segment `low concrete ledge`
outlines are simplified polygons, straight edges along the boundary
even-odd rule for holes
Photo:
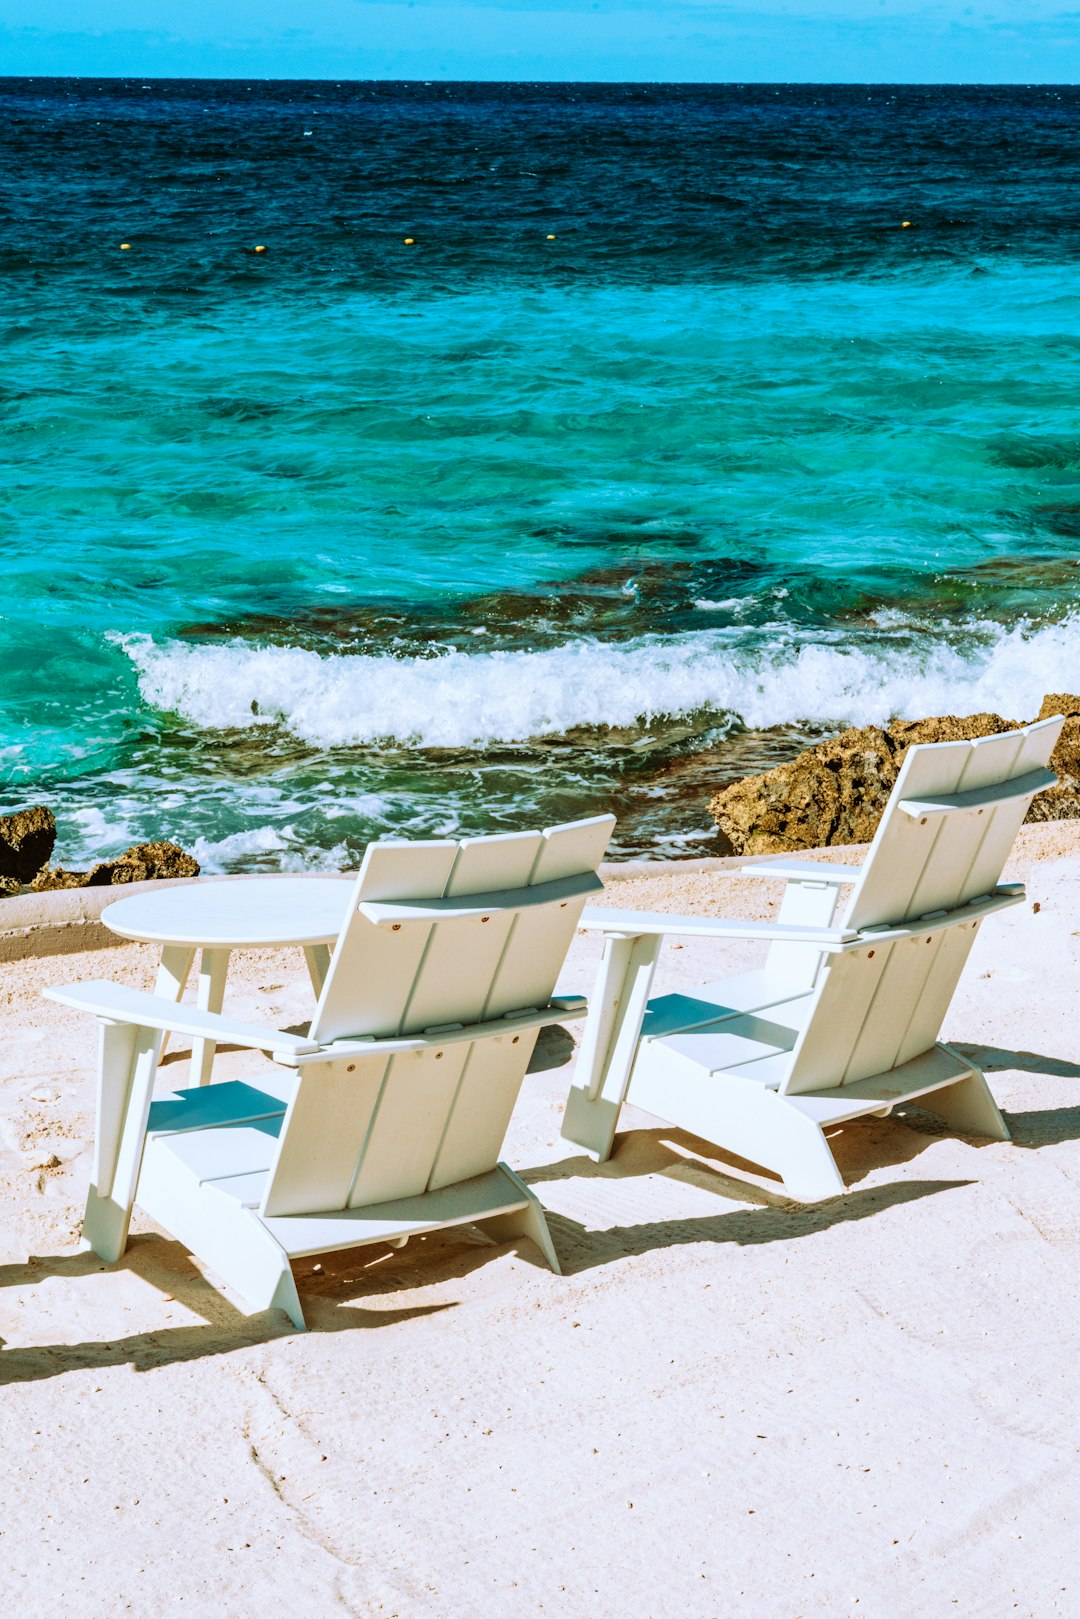
[[[134,895],[201,882],[244,881],[271,876],[325,877],[339,874],[327,872],[224,875],[159,880],[85,888],[53,890],[0,899],[0,962],[121,946],[131,943],[111,932],[99,919],[107,905]]]
[[[214,875],[42,892],[0,899],[0,962],[72,953],[124,945],[130,942],[115,935],[100,921],[101,912],[112,902],[145,892],[206,882],[262,880],[268,876],[322,878],[336,875],[349,880],[357,874],[314,871],[302,873],[263,873]],[[599,871],[605,882],[614,886],[631,879],[657,877],[669,872],[734,875],[742,868],[777,856],[696,858],[679,861],[652,861],[604,862]],[[848,861],[862,859],[867,846],[800,852],[799,858]]]

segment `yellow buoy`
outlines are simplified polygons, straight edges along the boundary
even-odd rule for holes
[[[558,238],[553,234],[548,234],[546,238],[549,241],[554,241]]]
[[[265,245],[259,244],[254,247],[253,251],[256,253],[262,253],[266,251]]]
[[[901,228],[908,228],[912,222],[904,220],[902,224]]]
[[[125,242],[120,244],[120,250],[130,250],[130,244]]]
[[[404,238],[403,241],[403,245],[414,245],[414,238]]]

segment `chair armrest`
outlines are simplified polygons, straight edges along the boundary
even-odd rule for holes
[[[603,892],[606,885],[596,872],[587,872],[526,887],[470,894],[447,898],[426,898],[379,902],[360,901],[358,909],[365,918],[377,926],[399,926],[411,922],[430,923],[438,921],[481,917],[486,920],[489,913],[513,911],[519,912],[557,903],[563,905],[587,895]]]
[[[855,930],[818,928],[765,921],[742,921],[700,916],[675,916],[658,913],[621,911],[590,908],[583,913],[578,926],[584,930],[631,936],[656,935],[691,936],[811,944],[826,952],[840,950],[859,937]]]
[[[900,924],[865,925],[855,937],[854,943],[844,947],[850,949],[858,946],[888,944],[906,939],[930,936],[947,929],[981,922],[985,917],[1024,901],[1027,895],[1023,883],[999,884],[992,892],[975,897],[957,908],[930,912]]]
[[[740,868],[740,875],[769,879],[816,883],[828,886],[841,886],[856,882],[862,874],[863,867],[833,863],[790,860],[780,857],[774,860],[766,860]]]
[[[98,980],[63,986],[42,992],[51,1000],[109,1021],[168,1031],[269,1052],[294,1055],[318,1050],[317,1044],[303,1037],[240,1021],[219,1013],[204,1011],[106,980]]]
[[[518,1036],[522,1033],[586,1016],[589,1005],[584,997],[569,995],[553,996],[547,1006],[523,1008],[480,1023],[436,1025],[410,1035],[343,1037],[325,1045],[298,1052],[275,1052],[275,1056],[286,1066],[301,1067],[347,1057],[385,1057],[410,1052],[420,1052],[493,1037]]]

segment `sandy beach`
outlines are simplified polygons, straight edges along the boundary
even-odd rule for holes
[[[612,1161],[598,1168],[559,1138],[574,1046],[562,1028],[543,1035],[504,1153],[542,1197],[566,1275],[548,1274],[531,1248],[496,1247],[467,1230],[300,1263],[295,1274],[312,1331],[298,1336],[279,1313],[245,1317],[179,1246],[137,1213],[128,1255],[114,1268],[76,1250],[93,1128],[94,1026],[40,999],[44,986],[104,975],[149,988],[155,952],[133,945],[12,959],[0,978],[0,1169],[3,1611],[103,1619],[193,1613],[255,1619],[278,1605],[309,1615],[400,1616],[579,1615],[667,1619],[782,1619],[849,1613],[893,1619],[1078,1613],[1072,1541],[1080,1377],[1072,1347],[1080,1293],[1080,1061],[1075,1038],[1080,825],[1025,828],[1005,875],[1028,882],[1028,902],[984,927],[943,1032],[986,1070],[1015,1140],[990,1146],[950,1134],[924,1114],[856,1122],[832,1141],[849,1192],[813,1207],[790,1203],[773,1180],[632,1109]],[[634,908],[766,917],[780,885],[674,865],[616,877],[606,903]],[[235,1011],[282,1027],[305,1019],[310,995],[299,955],[267,952],[240,958],[229,985]],[[753,965],[757,946],[674,942],[663,954],[657,988],[686,986]],[[599,949],[579,934],[563,983],[588,992]],[[219,1077],[257,1073],[262,1057],[223,1051]],[[184,1085],[188,1054],[177,1048],[163,1062],[162,1085]]]

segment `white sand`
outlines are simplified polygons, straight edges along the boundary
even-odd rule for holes
[[[598,1170],[559,1138],[570,1040],[551,1030],[515,1117],[506,1153],[544,1199],[567,1275],[558,1279],[520,1253],[461,1231],[296,1267],[311,1332],[296,1336],[280,1315],[242,1316],[180,1248],[137,1214],[128,1257],[116,1268],[75,1251],[93,1122],[94,1026],[39,999],[44,984],[105,975],[149,986],[154,952],[133,946],[0,965],[0,1382],[0,1613],[83,1618],[302,1615],[684,1619],[780,1619],[851,1613],[883,1619],[1080,1615],[1074,1548],[1080,1444],[1080,1019],[1077,1015],[1080,826],[1027,830],[1012,872],[1028,877],[1029,903],[986,924],[945,1028],[987,1068],[1016,1140],[985,1146],[950,1135],[925,1116],[857,1122],[833,1143],[850,1193],[807,1209],[788,1202],[769,1178],[723,1161],[711,1146],[629,1110],[615,1158]],[[766,915],[762,884],[668,867],[614,886],[608,904]],[[284,1025],[304,1017],[308,994],[300,960],[283,953],[242,958],[231,980],[235,1010]],[[665,951],[659,989],[754,964],[754,947],[688,944]],[[597,947],[580,938],[565,983],[588,990]],[[226,1052],[220,1074],[252,1073],[263,1059]],[[184,1084],[186,1061],[176,1052],[162,1078]]]

